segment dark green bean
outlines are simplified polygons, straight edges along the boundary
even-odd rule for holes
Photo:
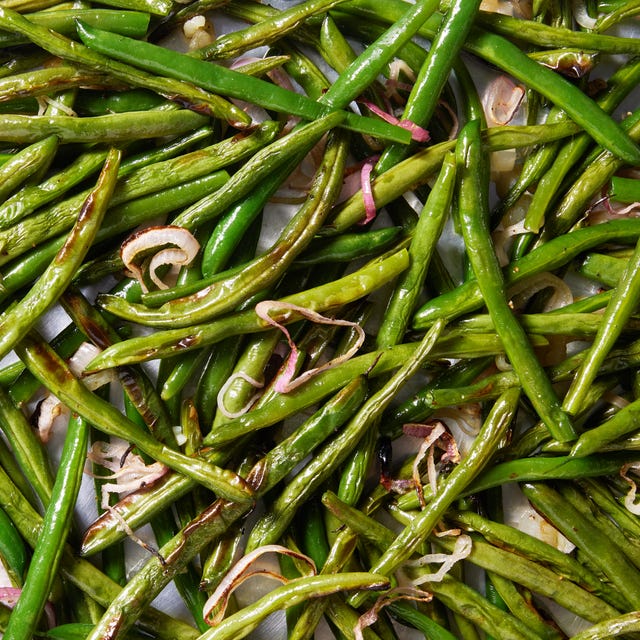
[[[305,97],[262,80],[193,58],[180,55],[149,43],[130,39],[84,25],[78,25],[79,32],[84,42],[93,49],[135,66],[183,81],[189,82],[194,81],[200,86],[223,93],[231,97],[242,99],[251,94],[253,102],[261,106],[312,120],[323,117],[328,114],[328,109],[321,104]],[[343,113],[342,124],[351,129],[376,136],[385,137],[400,142],[407,143],[411,135],[399,127],[377,120],[361,117],[351,113]]]
[[[376,345],[381,348],[395,344],[401,341],[406,331],[422,289],[432,254],[444,227],[455,186],[456,170],[455,155],[445,156],[439,177],[430,194],[421,212],[409,246],[410,266],[401,276],[396,283],[394,291],[388,302],[385,314],[376,338]]]
[[[439,30],[432,42],[424,62],[409,95],[401,118],[423,127],[427,127],[436,107],[438,99],[457,56],[471,28],[480,5],[478,0],[464,2],[459,0],[451,3]],[[408,155],[406,147],[392,145],[385,150],[376,166],[376,172],[382,173]]]
[[[482,150],[480,140],[480,129],[478,121],[470,121],[461,134],[456,152],[460,184],[459,211],[461,226],[467,253],[481,292],[495,327],[504,344],[506,353],[519,377],[524,391],[555,439],[562,441],[574,439],[575,432],[567,415],[563,410],[547,376],[528,342],[525,332],[509,307],[504,285],[503,275],[494,251],[488,228],[489,217],[487,173],[482,161]]]
[[[145,36],[149,25],[149,13],[103,9],[57,9],[50,11],[42,11],[30,13],[24,16],[33,23],[67,36],[75,36],[75,20],[81,20],[90,25],[134,38],[140,38]],[[26,37],[2,32],[0,36],[0,47],[14,46],[28,42]]]
[[[4,391],[0,391],[0,416],[2,420],[2,431],[9,444],[21,471],[28,480],[33,492],[37,495],[42,504],[46,506],[50,499],[53,486],[53,477],[46,451],[42,443],[38,438],[23,412],[17,408],[8,394]]]
[[[14,640],[31,638],[38,624],[59,566],[67,536],[71,527],[72,514],[79,491],[85,463],[89,428],[84,419],[72,415],[67,431],[60,464],[42,526],[21,594],[4,631],[4,636]]]
[[[58,139],[53,135],[49,135],[41,139],[37,139],[29,146],[19,152],[8,161],[3,164],[0,170],[0,200],[6,200],[16,189],[19,185],[41,169],[48,156],[49,151],[57,149]]]
[[[26,573],[28,562],[28,557],[25,544],[15,527],[13,523],[4,510],[0,508],[0,555],[2,562],[10,576],[14,580],[16,584],[21,584]]]

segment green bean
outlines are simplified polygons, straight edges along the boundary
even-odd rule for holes
[[[225,413],[234,414],[244,412],[249,405],[254,409],[257,402],[264,399],[264,393],[256,400],[256,388],[253,383],[249,382],[246,378],[255,380],[260,383],[264,384],[265,371],[282,336],[281,332],[276,329],[272,330],[249,337],[242,352],[237,359],[235,366],[229,375],[237,378],[225,388],[225,393],[221,394],[218,409],[213,420],[212,429],[216,430],[230,418]]]
[[[637,420],[636,413],[640,403],[636,400],[621,409],[608,420],[597,426],[583,433],[574,444],[571,451],[571,455],[578,458],[589,455],[601,449],[609,443],[637,430]]]
[[[412,5],[407,5],[392,25],[369,46],[340,74],[321,98],[322,102],[335,106],[345,106],[362,92],[363,88],[370,84],[404,44],[408,42],[413,38],[424,21],[435,12],[438,4],[430,0],[422,0]]]
[[[166,101],[156,93],[141,88],[117,91],[95,91],[87,90],[80,93],[73,108],[79,115],[88,116],[105,115],[111,113],[121,113],[129,111],[144,110],[166,107]]]
[[[372,257],[389,248],[397,240],[401,231],[401,227],[387,227],[360,233],[344,234],[328,239],[320,239],[311,242],[307,250],[300,255],[295,261],[295,266],[308,266],[325,263],[348,262],[355,259]]]
[[[350,418],[362,402],[366,393],[366,386],[361,378],[355,378],[350,382],[345,383],[344,389],[340,391],[288,438],[274,448],[261,460],[257,462],[252,474],[259,482],[258,493],[266,493],[272,489],[314,448],[330,435],[333,431]],[[123,512],[121,517],[126,517],[131,527],[137,527],[148,519],[152,512],[167,501],[170,504],[194,486],[193,482],[186,478],[175,475],[158,492],[141,494],[132,498],[134,510],[130,513]],[[85,553],[92,553],[100,549],[117,537],[121,537],[123,533],[117,531],[118,521],[114,521],[116,531],[111,530],[109,535],[102,529],[95,527],[91,530],[91,537],[85,537],[83,548]],[[217,461],[221,465],[226,457],[218,456]],[[166,493],[166,499],[159,497],[159,493]]]
[[[53,486],[53,478],[48,458],[42,443],[37,437],[22,411],[17,408],[5,391],[0,391],[0,416],[2,420],[2,431],[9,444],[21,471],[29,482],[33,492],[37,495],[42,504],[46,506],[50,499]]]
[[[64,169],[37,185],[26,186],[0,205],[0,220],[3,228],[21,219],[34,212],[38,207],[48,203],[64,194],[67,190],[80,183],[102,165],[106,156],[106,151],[89,151],[80,155]],[[123,176],[140,167],[155,161],[159,161],[178,154],[193,142],[198,141],[207,129],[200,129],[195,132],[178,139],[155,153],[147,153],[125,159],[121,164],[119,175]]]
[[[44,51],[30,51],[27,53],[18,53],[3,64],[0,70],[0,77],[5,77],[13,74],[17,74],[40,67],[46,60],[52,57]]]
[[[0,116],[0,125],[2,129],[0,140],[19,143],[31,143],[36,142],[46,136],[56,136],[62,143],[83,142],[97,142],[116,143],[130,141],[132,126],[141,138],[152,138],[191,131],[207,122],[205,117],[188,110],[176,110],[161,114],[150,112],[136,112],[81,118],[63,115],[52,117],[4,114]]]
[[[62,572],[65,577],[102,605],[107,606],[120,590],[119,586],[110,580],[93,565],[77,557],[68,545],[64,552],[61,565]],[[0,505],[7,513],[20,533],[31,547],[35,547],[43,520],[24,498],[4,471],[0,469]],[[166,640],[195,640],[199,634],[192,627],[163,613],[150,607],[141,618],[141,628]]]
[[[88,426],[84,420],[78,417],[72,417],[69,422],[60,464],[43,523],[20,597],[13,611],[4,633],[5,637],[15,639],[32,637],[41,616],[60,563],[65,541],[71,527],[73,509],[78,495],[83,472],[88,440]]]
[[[427,637],[433,640],[455,640],[456,637],[444,628],[439,625],[427,615],[408,604],[401,601],[389,605],[390,613],[401,622],[418,630],[423,633]]]
[[[94,26],[135,38],[145,37],[149,23],[149,17],[148,13],[130,11],[120,11],[105,9],[75,9],[71,10],[57,9],[50,11],[43,11],[26,14],[25,18],[38,25],[47,28],[66,36],[75,36],[75,21],[80,20]],[[0,47],[14,46],[28,42],[28,38],[2,32],[0,36]]]
[[[547,335],[563,335],[581,337],[593,336],[596,332],[601,331],[606,321],[600,314],[575,314],[558,312],[553,314],[523,314],[518,318],[525,331],[532,333],[541,333]],[[452,326],[451,330],[457,332],[475,331],[486,332],[492,329],[494,325],[489,315],[481,314],[462,319]],[[626,328],[630,331],[635,331],[637,327],[632,320]]]
[[[110,208],[108,218],[97,233],[96,242],[101,242],[146,221],[189,204],[221,186],[229,176],[224,172],[215,172],[209,176],[197,179],[175,187]],[[0,291],[0,297],[6,297],[32,281],[34,277],[42,273],[65,241],[65,236],[60,236],[44,242],[34,249],[23,254],[7,265],[3,271],[2,284]],[[87,260],[79,269],[74,279],[76,283],[83,283],[87,277],[91,280],[106,274],[96,274],[96,264]],[[114,267],[109,267],[109,275],[115,269],[119,271],[123,268],[122,262],[118,256]]]
[[[25,544],[15,527],[13,523],[4,510],[0,509],[0,556],[3,565],[9,574],[11,581],[18,585],[22,584],[28,564],[28,558]]]
[[[233,503],[218,499],[203,512],[160,548],[158,556],[152,556],[111,602],[100,621],[92,630],[87,640],[115,639],[122,636],[133,624],[135,620],[165,585],[169,583],[178,572],[182,571],[191,558],[198,553],[205,544],[213,541],[250,508],[249,504]]]
[[[584,215],[584,211],[588,210],[590,201],[624,163],[615,156],[603,150],[584,170],[549,216],[546,216],[545,225],[541,238],[543,242],[570,229]],[[637,110],[622,122],[623,126],[627,127],[631,136],[637,140],[640,136],[640,110]]]
[[[621,452],[579,458],[568,456],[526,458],[506,461],[496,464],[490,469],[484,472],[461,493],[465,496],[492,488],[498,487],[507,482],[534,482],[549,479],[570,479],[603,476],[618,472],[621,466],[630,460],[629,456],[634,455]],[[398,499],[398,504],[404,509],[418,508],[419,504],[417,498],[409,493]],[[431,490],[425,486],[425,498],[430,498]]]
[[[379,349],[400,342],[407,329],[422,288],[431,257],[435,249],[435,245],[442,232],[455,187],[456,167],[455,157],[451,154],[445,157],[439,177],[430,194],[421,213],[409,247],[410,266],[399,278],[387,305],[385,315],[377,335],[376,342]]]
[[[623,38],[615,36],[605,36],[591,32],[556,27],[532,20],[525,20],[492,12],[481,12],[479,16],[479,23],[486,27],[491,31],[500,35],[514,37],[517,33],[517,39],[542,47],[574,47],[579,49],[596,50],[605,53],[627,53],[638,54],[637,43],[631,38]]]
[[[235,337],[230,337],[220,342],[212,351],[210,358],[205,367],[197,388],[195,399],[201,424],[206,425],[207,429],[212,424],[217,407],[217,396],[228,378],[239,355],[242,344],[242,340]]]
[[[346,0],[307,0],[307,1],[277,12],[272,18],[265,19],[244,29],[224,35],[211,44],[192,52],[192,56],[206,60],[230,58],[246,52],[258,45],[268,45],[285,36],[313,16],[327,12],[335,6],[340,4]]]
[[[390,574],[423,543],[445,511],[462,490],[474,479],[488,462],[491,454],[505,434],[512,419],[519,396],[519,391],[507,390],[494,404],[481,429],[463,461],[454,469],[437,495],[418,516],[411,521],[387,548],[381,557],[374,565],[374,570]]]
[[[615,288],[621,277],[629,261],[628,258],[623,258],[597,253],[590,253],[584,259],[578,271],[582,275],[598,282],[602,285],[613,288],[610,292],[609,300],[615,292]]]
[[[41,139],[36,139],[34,143],[14,155],[11,160],[3,164],[0,170],[0,200],[6,200],[8,196],[12,194],[20,184],[39,171],[43,165],[43,161],[46,161],[49,150],[57,148],[57,141],[55,136],[50,135]]]
[[[242,549],[243,537],[243,528],[240,526],[232,528],[221,537],[203,562],[202,575],[200,583],[200,588],[210,592],[216,589],[227,573],[231,568]]]
[[[476,552],[478,542],[474,541],[471,554],[476,562],[483,562],[483,566],[500,567],[503,572],[510,572],[516,563],[518,567],[516,577],[526,584],[534,583],[548,595],[559,595],[568,606],[584,608],[588,610],[590,615],[594,615],[593,609],[589,611],[588,607],[593,607],[604,615],[611,613],[614,609],[598,601],[594,596],[554,574],[549,570],[516,555],[483,545],[484,555]],[[383,551],[393,543],[394,534],[386,527],[338,501],[328,492],[323,495],[323,502],[333,510],[348,526],[374,544]],[[426,587],[438,597],[440,595],[439,586],[444,583],[428,582]],[[521,635],[515,637],[539,637],[535,634],[526,634],[527,627],[518,622]],[[471,615],[465,608],[452,607],[454,611],[462,611],[465,616]],[[506,628],[502,628],[499,638],[505,637]],[[541,579],[538,571],[543,572],[547,580]],[[454,580],[448,574],[444,580]],[[489,564],[484,562],[494,555]],[[491,606],[484,598],[485,606]],[[444,589],[445,594],[450,590]],[[482,625],[486,630],[486,623]],[[503,554],[502,558],[496,558]]]
[[[327,115],[328,109],[315,101],[262,80],[193,58],[181,55],[145,42],[130,39],[84,25],[78,25],[79,33],[84,42],[94,50],[128,63],[176,79],[176,82],[195,82],[200,86],[223,93],[228,96],[243,99],[249,94],[253,102],[265,108],[300,116],[308,120],[321,118]],[[342,125],[354,130],[406,143],[411,135],[399,127],[369,118],[364,118],[351,113],[343,112]]]
[[[522,490],[536,509],[540,512],[586,555],[590,561],[603,572],[623,596],[632,608],[637,608],[635,603],[638,598],[638,571],[630,565],[629,561],[623,553],[598,527],[593,524],[549,486],[538,483],[523,483]]]
[[[107,0],[104,4],[115,7],[122,8],[128,10],[147,12],[153,15],[164,16],[168,15],[174,5],[170,0]]]
[[[594,31],[601,32],[605,31],[610,27],[630,16],[636,15],[640,10],[640,6],[637,0],[631,0],[630,2],[626,2],[619,7],[608,13],[604,14],[598,18],[594,27]]]
[[[626,606],[624,600],[617,591],[608,584],[601,581],[600,577],[593,573],[571,555],[564,553],[552,545],[513,527],[490,520],[470,511],[458,511],[453,514],[453,521],[462,525],[470,530],[480,533],[488,542],[497,547],[515,551],[533,561],[541,563],[557,572],[558,574],[592,592],[615,608],[622,609]]]
[[[595,504],[614,521],[615,521],[620,528],[631,536],[637,537],[640,533],[640,528],[632,513],[626,509],[623,505],[619,504],[611,493],[603,483],[596,480],[584,478],[580,478],[577,483],[588,497]]]
[[[611,180],[611,188],[609,194],[611,199],[624,203],[632,203],[637,202],[640,198],[640,191],[638,179],[626,178],[619,176],[613,176]]]
[[[345,572],[337,575],[320,575],[301,578],[292,581],[282,587],[277,588],[251,605],[230,616],[201,636],[201,640],[221,640],[243,638],[258,626],[259,622],[271,613],[278,610],[290,607],[307,600],[310,596],[319,597],[346,590],[382,590],[388,587],[387,579],[379,575],[368,573],[349,573]]]
[[[253,192],[232,207],[218,222],[209,237],[203,250],[202,263],[202,273],[204,278],[211,277],[223,270],[227,265],[234,251],[244,240],[247,231],[263,211],[264,207],[280,186],[293,167],[293,163],[285,165],[257,185]]]
[[[555,439],[562,441],[574,439],[575,432],[569,419],[562,409],[553,389],[537,358],[528,344],[526,335],[521,325],[514,317],[506,298],[503,275],[494,252],[488,229],[488,184],[482,182],[487,173],[481,163],[482,153],[478,121],[471,121],[462,132],[456,151],[460,184],[459,213],[468,257],[494,325],[504,344],[506,353],[519,377],[524,391]]]
[[[541,227],[551,202],[560,189],[563,181],[569,170],[583,155],[590,145],[590,138],[585,135],[579,135],[561,148],[548,171],[540,177],[538,187],[535,191],[525,218],[526,229],[537,232]],[[636,60],[632,60],[628,64],[621,68],[610,78],[608,91],[598,100],[598,104],[607,112],[611,112],[637,84],[640,65]]]
[[[155,193],[165,188],[181,184],[185,181],[211,173],[246,157],[276,135],[278,128],[277,123],[267,122],[246,137],[242,134],[238,137],[234,136],[202,150],[197,150],[188,154],[140,168],[123,178],[116,189],[112,198],[111,205],[116,206],[130,201],[134,198]],[[4,249],[0,262],[5,262],[42,241],[62,232],[72,226],[78,210],[88,192],[84,192],[59,203],[55,203],[8,229],[0,232],[0,245]],[[127,224],[119,230],[130,229]]]
[[[636,233],[633,228],[637,226],[640,232],[640,225],[634,225],[632,220],[616,220],[599,225],[581,228],[569,233],[550,240],[521,258],[513,261],[505,268],[504,275],[505,285],[509,286],[521,281],[525,278],[542,271],[551,271],[566,264],[585,250],[611,240],[627,243],[636,239]],[[450,293],[446,293],[427,303],[417,311],[414,317],[413,328],[424,329],[433,319],[444,317],[451,319],[480,307],[483,302],[478,282],[470,279]]]
[[[602,532],[603,536],[610,540],[611,545],[620,549],[629,562],[637,569],[640,564],[640,548],[635,539],[626,534],[612,521],[608,515],[604,513],[586,496],[582,492],[575,483],[561,483],[557,488],[561,496],[591,524],[595,526]]]
[[[640,630],[640,617],[636,611],[631,613],[625,614],[600,622],[572,636],[572,640],[601,640],[633,632]]]
[[[38,319],[57,299],[70,282],[76,269],[82,261],[94,239],[105,213],[114,188],[121,152],[112,149],[106,159],[103,170],[94,189],[84,203],[76,224],[56,256],[41,278],[21,301],[4,313],[0,319],[0,330],[2,334],[0,341],[0,353],[5,356],[21,338],[25,335]]]
[[[31,41],[55,56],[108,73],[111,76],[134,86],[150,89],[170,99],[176,99],[214,117],[223,119],[233,125],[248,126],[250,118],[241,110],[220,97],[183,82],[167,78],[160,78],[135,69],[127,65],[113,61],[83,46],[45,28],[35,24],[8,8],[0,8],[0,28],[24,35]]]
[[[340,476],[340,481],[338,487],[338,496],[348,504],[353,505],[357,503],[362,495],[365,487],[365,483],[370,476],[371,463],[373,459],[378,438],[377,429],[370,429],[363,437],[344,463]]]
[[[476,538],[473,544],[471,552],[467,559],[481,567],[513,580],[535,592],[546,595],[578,615],[594,622],[610,617],[615,609],[587,591],[559,576],[552,571],[533,562],[526,560],[518,555],[492,546]],[[442,545],[449,551],[453,550],[454,543],[443,540]]]
[[[568,413],[575,414],[581,409],[588,389],[597,375],[598,369],[620,334],[623,325],[630,317],[636,308],[635,302],[640,294],[640,276],[638,272],[640,265],[640,244],[638,244],[605,310],[602,324],[599,328],[587,356],[578,370],[564,399],[563,406]]]
[[[175,448],[176,444],[171,421],[166,408],[154,388],[152,383],[144,372],[128,367],[121,367],[117,373],[117,378],[120,383],[131,406],[136,412],[141,421],[158,440]],[[101,314],[94,309],[80,291],[70,286],[62,297],[61,304],[78,328],[100,349],[120,340],[119,335]]]

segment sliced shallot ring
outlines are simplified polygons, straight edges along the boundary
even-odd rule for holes
[[[371,111],[388,123],[396,125],[409,131],[412,135],[412,139],[416,142],[425,143],[430,140],[430,134],[426,129],[407,119],[403,119],[401,120],[390,114],[384,111],[371,102],[363,101],[362,103]]]
[[[432,495],[436,496],[437,490],[437,476],[435,466],[433,449],[437,441],[446,431],[444,424],[438,421],[433,425],[429,425],[431,428],[430,432],[424,439],[413,462],[412,469],[412,475],[420,503],[423,509],[426,505],[422,485],[419,468],[420,463],[427,453],[427,470],[429,482],[432,491]]]
[[[635,481],[627,475],[628,470],[636,471],[640,471],[640,463],[629,463],[624,465],[620,470],[620,475],[630,486],[628,493],[624,496],[624,504],[626,509],[635,515],[640,515],[640,503],[636,503],[635,500],[637,490],[637,486]]]
[[[143,291],[148,292],[144,279],[143,270],[135,262],[136,256],[142,252],[148,252],[156,247],[160,248],[149,261],[149,274],[152,281],[162,290],[170,287],[155,274],[156,269],[162,265],[169,264],[179,266],[185,266],[190,264],[201,247],[196,239],[187,229],[173,225],[147,227],[132,234],[122,243],[120,251],[121,258],[126,268],[140,283]],[[175,248],[167,248],[166,245],[175,245]]]
[[[257,391],[241,409],[235,412],[232,412],[226,409],[224,405],[224,397],[232,384],[238,379],[241,379],[247,382],[257,389],[261,389],[264,384],[260,382],[243,372],[237,372],[230,376],[220,389],[217,395],[217,406],[220,411],[226,418],[233,419],[245,414],[251,407],[260,395]]]
[[[354,322],[326,317],[310,309],[281,301],[265,300],[256,305],[255,312],[264,321],[283,332],[288,342],[290,349],[290,353],[285,364],[283,373],[276,378],[274,388],[280,393],[286,393],[296,388],[320,372],[334,367],[350,359],[362,345],[365,339],[365,333],[361,326]],[[308,370],[293,380],[299,352],[286,327],[272,318],[268,313],[274,310],[292,311],[313,322],[354,328],[358,334],[358,338],[347,352],[318,367]]]
[[[515,115],[524,97],[525,93],[524,89],[509,78],[505,76],[499,76],[489,84],[483,96],[483,102],[489,126],[503,126],[509,124]]]
[[[0,587],[0,602],[12,610],[15,607],[22,592],[22,589],[17,587],[10,587],[6,586],[4,587]],[[55,611],[51,602],[47,601],[45,605],[44,610],[47,620],[49,628],[52,628],[56,626],[56,620]]]
[[[109,509],[109,494],[114,493],[118,494],[129,493],[148,485],[162,477],[167,473],[168,469],[164,464],[156,462],[148,466],[141,457],[131,452],[129,444],[122,442],[107,443],[97,440],[87,452],[87,460],[106,468],[113,473],[97,476],[89,470],[85,471],[88,475],[106,480],[116,480],[116,482],[105,482],[101,488],[102,494],[101,505],[104,510]],[[124,482],[117,482],[124,479]]]
[[[365,218],[359,222],[360,225],[364,225],[375,219],[377,211],[376,204],[373,195],[371,180],[371,175],[377,156],[376,159],[371,158],[364,163],[361,170],[360,176],[361,192],[362,190],[365,212]]]
[[[441,563],[441,567],[434,573],[424,574],[412,580],[413,585],[419,585],[428,582],[440,582],[451,569],[455,563],[466,558],[471,553],[472,547],[472,539],[467,535],[460,535],[456,540],[453,552],[450,554],[437,553],[433,554],[427,554],[418,559],[412,561],[408,561],[404,566],[417,567],[421,567],[427,564],[436,563]]]
[[[431,593],[412,587],[396,587],[378,598],[372,607],[360,616],[353,630],[354,640],[363,640],[363,629],[373,625],[377,621],[379,612],[385,607],[397,600],[401,599],[418,601],[423,602],[430,602],[433,597]]]
[[[209,626],[215,626],[220,623],[224,616],[229,599],[234,590],[247,579],[255,575],[265,575],[285,583],[288,581],[281,575],[265,569],[259,569],[246,573],[250,566],[263,554],[273,552],[295,558],[302,561],[308,565],[313,575],[317,573],[315,564],[311,558],[303,554],[277,544],[272,544],[259,547],[241,558],[229,571],[203,606],[203,617]]]

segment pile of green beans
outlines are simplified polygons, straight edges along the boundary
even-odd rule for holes
[[[263,623],[279,610],[278,639],[593,640],[640,633],[640,376],[640,75],[637,1],[323,0],[0,0],[0,635],[9,640],[211,640],[272,637]],[[276,585],[236,573],[240,565],[280,580]]]

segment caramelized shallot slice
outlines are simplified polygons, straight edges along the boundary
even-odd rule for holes
[[[324,316],[310,309],[280,301],[267,300],[258,303],[255,308],[256,314],[267,323],[283,332],[289,344],[290,352],[285,364],[283,372],[276,378],[274,386],[275,390],[281,393],[286,393],[296,388],[320,372],[334,367],[350,359],[358,350],[363,343],[365,338],[364,330],[356,323],[350,321],[330,318]],[[294,379],[297,364],[300,354],[286,327],[275,320],[269,315],[271,311],[283,311],[281,310],[293,312],[313,322],[354,328],[358,334],[358,338],[347,352],[318,367],[309,370]]]
[[[166,289],[170,286],[162,281],[155,272],[162,265],[183,266],[190,265],[201,247],[195,237],[186,229],[173,225],[149,227],[131,234],[121,245],[120,256],[127,270],[139,281],[144,292],[148,291],[143,272],[148,269],[149,278],[160,289]],[[142,266],[138,266],[137,261],[142,256]]]
[[[303,562],[309,566],[311,574],[316,575],[316,567],[312,559],[305,555],[280,545],[273,544],[260,547],[244,556],[232,567],[206,602],[203,608],[203,619],[211,626],[215,626],[222,621],[231,595],[236,588],[249,578],[256,575],[262,575],[286,583],[287,579],[279,573],[265,568],[249,570],[262,554],[274,552],[294,558]]]

